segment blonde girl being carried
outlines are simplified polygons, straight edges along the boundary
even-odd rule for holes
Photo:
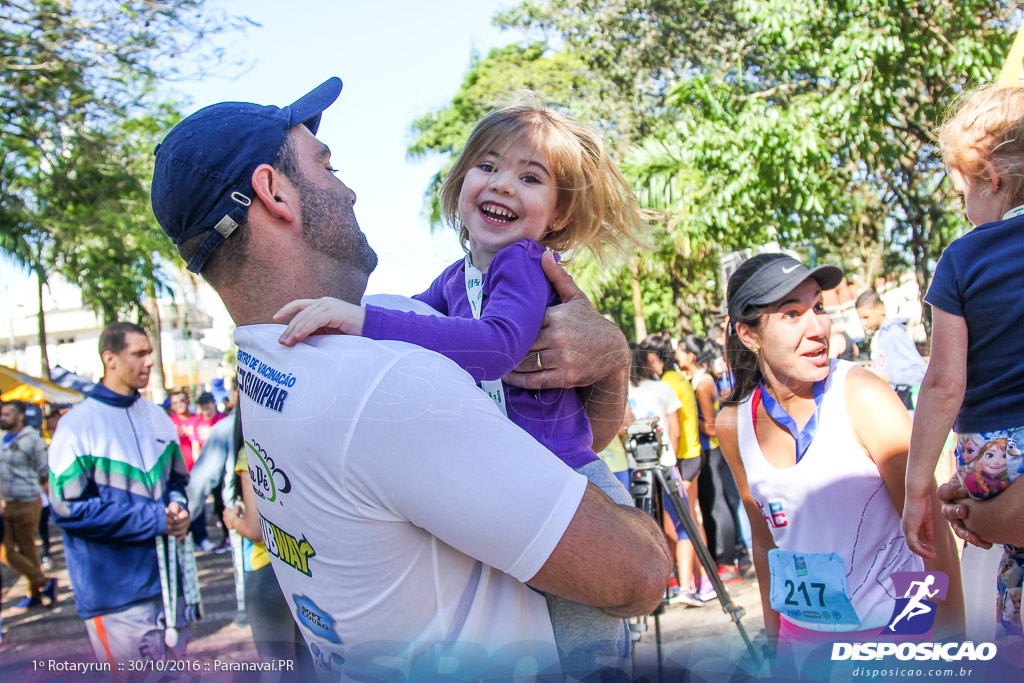
[[[283,307],[275,317],[282,321],[291,319],[280,340],[288,346],[319,330],[413,343],[445,355],[465,369],[508,417],[622,506],[634,504],[627,491],[595,453],[591,426],[578,391],[557,389],[531,391],[501,381],[520,364],[543,369],[544,359],[530,349],[542,326],[546,308],[561,302],[542,269],[542,258],[549,249],[557,254],[586,247],[600,257],[606,248],[621,250],[637,241],[645,225],[630,190],[594,130],[527,97],[488,113],[475,127],[442,186],[440,197],[445,219],[457,232],[467,256],[448,267],[417,299],[440,313],[437,317],[370,306],[360,307],[332,298],[297,300]],[[601,668],[631,670],[629,632],[625,621],[601,610],[548,595],[556,644],[562,652],[563,671],[573,677],[583,677]],[[515,455],[510,453],[508,467],[516,468]]]

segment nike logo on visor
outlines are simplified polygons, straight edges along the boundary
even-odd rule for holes
[[[799,263],[794,265],[788,268],[783,267],[782,271],[784,274],[788,274],[794,270],[799,267]]]

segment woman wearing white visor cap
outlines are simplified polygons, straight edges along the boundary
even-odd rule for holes
[[[742,264],[729,280],[726,353],[736,384],[716,422],[721,448],[734,474],[752,526],[755,571],[759,580],[768,639],[784,657],[801,655],[825,642],[889,641],[908,631],[902,624],[890,630],[896,598],[903,598],[902,578],[894,581],[893,572],[943,572],[949,583],[936,576],[944,595],[932,596],[938,607],[932,633],[936,639],[963,631],[963,607],[958,564],[952,538],[938,517],[934,527],[944,532],[935,544],[938,557],[926,562],[908,550],[901,527],[905,472],[912,422],[892,388],[872,373],[849,362],[828,359],[831,320],[824,310],[823,291],[836,287],[844,276],[839,268],[827,264],[811,269],[783,254],[761,254]]]

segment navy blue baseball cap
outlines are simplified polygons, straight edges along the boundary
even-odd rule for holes
[[[207,234],[186,265],[191,272],[199,273],[211,254],[244,220],[253,198],[252,175],[259,165],[272,163],[291,128],[303,123],[314,135],[318,129],[322,112],[336,100],[342,89],[342,80],[332,77],[287,107],[265,106],[241,102],[224,102],[205,107],[179,122],[155,149],[155,167],[151,192],[153,211],[163,230],[177,246],[198,235]]]

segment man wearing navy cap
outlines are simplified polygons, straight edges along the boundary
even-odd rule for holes
[[[358,303],[377,260],[354,216],[355,194],[332,174],[329,149],[314,137],[323,111],[339,96],[342,82],[334,77],[285,109],[224,102],[205,108],[180,122],[157,149],[152,195],[155,215],[193,272],[201,273],[220,294],[235,321],[241,413],[261,529],[278,580],[321,673],[329,677],[412,678],[446,669],[464,678],[509,678],[524,666],[559,677],[558,659],[542,590],[626,616],[647,613],[659,603],[672,560],[654,520],[632,508],[618,506],[506,419],[464,371],[440,355],[409,344],[340,335],[313,336],[292,348],[277,343],[283,328],[272,315],[294,299],[330,296]],[[528,387],[593,385],[587,410],[595,424],[595,446],[604,446],[622,420],[628,355],[621,334],[598,315],[567,276],[550,261],[546,267],[566,303],[548,312],[551,324],[529,358],[544,371],[514,374]],[[416,300],[377,296],[375,303],[419,310]]]

